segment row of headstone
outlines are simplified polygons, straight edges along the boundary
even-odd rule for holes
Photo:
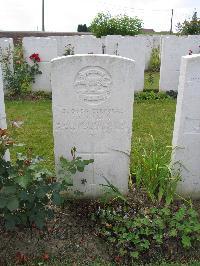
[[[94,159],[94,163],[88,167],[84,173],[75,174],[74,181],[73,191],[83,193],[84,196],[91,197],[95,197],[103,193],[105,188],[100,185],[107,185],[105,178],[123,193],[127,193],[128,189],[128,183],[132,126],[132,106],[134,94],[134,87],[135,81],[131,78],[135,76],[135,71],[134,61],[121,57],[105,55],[77,55],[59,58],[52,61],[53,118],[53,124],[57,172],[59,168],[59,159],[62,155],[70,160],[71,156],[70,150],[74,145],[77,149],[77,155],[85,159]],[[199,107],[200,101],[200,55],[187,56],[182,59],[176,115],[173,138],[173,145],[172,164],[174,173],[181,176],[177,189],[178,194],[185,197],[200,198],[200,111]]]
[[[160,36],[148,36],[148,35],[132,37],[110,36],[100,38],[96,38],[91,35],[86,36],[63,36],[41,37],[27,37],[23,38],[23,45],[24,55],[28,63],[33,64],[29,58],[32,53],[39,53],[41,60],[39,64],[42,75],[37,75],[33,88],[34,91],[40,90],[47,91],[51,91],[50,76],[50,60],[59,56],[74,54],[103,54],[118,55],[132,59],[136,61],[136,65],[137,79],[135,89],[137,91],[143,90],[144,78],[144,68],[147,69],[152,49],[159,46],[160,42]],[[13,40],[10,38],[0,38],[0,45],[1,49],[0,53],[5,55],[8,51],[13,52]],[[12,57],[10,57],[11,65],[12,67]]]
[[[200,52],[200,36],[166,36],[151,36],[147,35],[131,37],[124,37],[115,35],[97,38],[91,35],[87,35],[85,36],[63,36],[41,37],[27,37],[23,39],[24,54],[28,62],[31,63],[29,57],[33,53],[39,53],[40,57],[41,57],[40,68],[43,74],[36,77],[36,81],[33,85],[33,90],[40,90],[51,91],[50,76],[50,60],[59,56],[74,54],[103,54],[118,55],[132,59],[136,61],[136,83],[135,90],[139,91],[143,90],[144,76],[144,69],[147,71],[153,47],[154,48],[160,47],[161,53],[160,88],[161,91],[178,90],[178,82],[180,71],[181,56],[187,55],[191,53],[195,54]],[[0,58],[3,51],[4,55],[8,49],[13,49],[13,41],[9,38],[0,38]],[[12,57],[9,64],[12,66]]]
[[[159,86],[161,91],[171,91],[169,90],[177,91],[178,89],[179,77],[180,73],[181,57],[190,54],[196,54],[200,53],[200,35],[193,35],[189,36],[170,36],[164,37],[162,38],[161,59],[160,80],[160,84]]]
[[[116,55],[126,57],[132,59],[136,61],[136,68],[135,72],[136,78],[135,91],[142,91],[144,84],[145,56],[145,44],[146,46],[145,38],[140,36],[136,37],[108,36],[100,38],[96,38],[90,34],[86,36],[65,36],[41,37],[37,38],[33,37],[27,37],[23,39],[23,46],[27,60],[29,61],[29,56],[33,53],[39,53],[41,59],[40,68],[43,74],[37,76],[35,85],[33,83],[33,90],[42,90],[51,91],[50,80],[50,60],[59,56],[67,55],[80,54],[103,54]]]
[[[94,159],[94,163],[88,166],[85,172],[77,174],[73,177],[73,192],[81,193],[85,196],[90,197],[96,197],[100,195],[105,191],[106,179],[120,190],[125,195],[128,191],[128,185],[131,141],[132,127],[134,88],[135,67],[136,63],[132,60],[118,56],[100,55],[77,55],[54,59],[51,63],[53,126],[55,154],[57,173],[59,169],[59,158],[62,156],[71,160],[71,148],[76,146],[77,152],[77,156],[81,156],[84,159]],[[200,198],[200,111],[199,107],[200,99],[200,55],[190,55],[182,58],[179,84],[179,88],[173,138],[173,152],[172,161],[175,172],[180,173],[182,179],[178,185],[177,192],[184,197]],[[5,111],[2,72],[0,67],[0,128],[7,128]]]

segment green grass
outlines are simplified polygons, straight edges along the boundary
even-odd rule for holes
[[[151,135],[153,136],[156,142],[159,147],[160,152],[163,152],[165,150],[166,146],[170,146],[172,141],[172,137],[173,131],[176,102],[170,99],[171,100],[155,101],[146,101],[134,104],[133,117],[133,133],[132,144],[131,167],[131,171],[133,171],[134,157],[134,148],[139,138],[141,138],[141,142],[145,149],[151,148],[151,144],[152,144],[150,136]]]
[[[8,126],[10,132],[16,142],[25,144],[25,147],[15,148],[19,152],[26,152],[28,148],[32,148],[34,155],[39,155],[45,158],[45,162],[44,163],[49,169],[54,170],[53,138],[52,127],[52,121],[51,100],[43,100],[41,101],[32,102],[30,101],[6,101],[6,107]],[[12,127],[12,121],[23,121],[22,127],[17,129],[14,127]]]
[[[158,72],[152,72],[153,79],[153,83],[151,85],[148,80],[149,76],[149,73],[151,72],[145,72],[144,81],[144,90],[157,90],[159,89],[159,85],[160,73]]]
[[[16,148],[17,151],[24,152],[29,148],[33,149],[34,154],[43,156],[46,160],[45,164],[50,170],[54,170],[53,138],[52,129],[52,121],[51,100],[43,100],[34,102],[26,101],[6,101],[6,110],[9,129],[14,138],[17,142],[27,144],[23,147]],[[134,104],[133,119],[133,134],[132,145],[131,168],[133,168],[134,156],[134,145],[138,138],[141,138],[145,148],[150,147],[150,139],[149,135],[153,135],[161,149],[167,145],[171,145],[172,134],[173,128],[175,109],[176,104],[174,100],[164,100],[162,101],[146,101]],[[19,120],[24,122],[23,126],[18,129],[13,128],[10,122],[15,120]]]
[[[47,165],[49,169],[54,170],[53,140],[52,127],[52,121],[51,100],[41,100],[36,102],[24,101],[6,101],[6,108],[9,130],[17,142],[23,143],[27,144],[23,147],[15,148],[19,151],[25,151],[31,147],[35,154],[44,156],[46,159],[45,165]],[[137,103],[134,103],[133,114],[133,135],[132,142],[131,165],[132,171],[134,167],[134,148],[136,145],[137,139],[140,138],[145,148],[150,148],[151,144],[151,139],[148,135],[153,135],[159,146],[161,151],[168,145],[171,145],[172,136],[176,103],[175,100],[169,99],[161,101],[145,101]],[[64,261],[52,260],[54,261],[42,265],[74,265],[74,264],[69,261]],[[11,122],[16,120],[23,121],[24,123],[22,127],[18,129],[13,127]],[[195,262],[188,264],[171,264],[167,262],[159,265],[187,265],[196,266],[200,265],[200,262]],[[101,260],[87,265],[115,265]],[[81,265],[77,260],[76,265]]]

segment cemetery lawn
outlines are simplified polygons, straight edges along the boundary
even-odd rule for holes
[[[45,160],[44,164],[52,171],[54,168],[53,142],[52,125],[52,121],[51,100],[42,100],[38,101],[6,101],[6,108],[9,132],[17,142],[25,144],[24,146],[15,148],[15,151],[24,152],[31,148],[33,152],[33,154],[42,156]],[[154,137],[161,150],[168,145],[171,145],[173,127],[176,101],[169,99],[161,101],[145,101],[134,104],[133,133],[132,145],[131,168],[133,170],[133,164],[134,144],[140,137],[145,148],[150,147],[150,134]],[[13,121],[19,121],[24,123],[20,128],[12,127]]]
[[[44,233],[39,230],[35,229],[32,239],[29,230],[20,230],[9,235],[1,230],[0,239],[0,266],[3,259],[8,259],[15,258],[17,252],[32,254],[36,261],[27,265],[58,265],[62,266],[66,265],[120,265],[113,263],[111,254],[113,254],[112,247],[101,239],[97,238],[92,221],[87,217],[88,207],[88,203],[83,201],[75,205],[69,204],[63,209],[58,210],[56,217],[49,224],[48,230],[53,230]],[[17,142],[26,144],[21,147],[16,147],[14,153],[10,154],[14,157],[15,152],[27,152],[31,147],[33,154],[45,157],[44,165],[53,172],[54,166],[52,122],[51,100],[23,101],[18,101],[6,101],[6,109],[9,132]],[[134,104],[134,113],[132,146],[131,159],[131,172],[134,172],[134,148],[137,144],[138,138],[141,138],[143,146],[147,149],[151,147],[151,140],[150,135],[153,136],[161,152],[167,145],[171,145],[176,101],[171,99],[166,99],[162,101],[145,101]],[[23,121],[23,125],[19,128],[13,127],[13,122],[19,123]],[[44,254],[50,254],[50,259],[46,264],[44,261]],[[200,265],[197,261],[193,263],[185,265]],[[185,264],[172,264],[164,263],[162,265],[183,265]],[[182,260],[182,254],[178,257]],[[154,263],[148,265],[159,265]],[[7,264],[11,266],[16,264]]]
[[[159,89],[159,84],[160,74],[159,72],[147,72],[149,71],[145,72],[144,79],[144,90],[153,90],[158,91]],[[150,73],[152,74],[152,83],[149,82],[150,78]]]

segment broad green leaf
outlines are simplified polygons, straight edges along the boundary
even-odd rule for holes
[[[188,248],[191,247],[191,238],[189,236],[185,235],[183,235],[181,241],[183,245],[184,248]]]
[[[0,197],[0,208],[2,208],[6,207],[7,202],[7,198],[5,198],[1,196]]]
[[[139,256],[139,252],[137,251],[132,252],[130,253],[131,257],[136,258],[136,260]]]
[[[44,224],[44,219],[36,217],[35,221],[34,221],[37,227],[41,229],[44,227],[45,223]]]
[[[5,225],[6,229],[11,230],[13,230],[14,229],[16,224],[15,225],[15,220],[11,218],[12,219],[6,219],[5,221]]]
[[[70,167],[70,169],[69,170],[71,174],[75,174],[76,172],[76,167]]]
[[[1,191],[3,193],[7,195],[13,194],[16,193],[16,187],[14,186],[4,186]]]
[[[49,191],[50,188],[47,186],[43,186],[39,187],[36,191],[36,193],[35,193],[37,197],[41,199],[44,198]]]
[[[83,172],[84,170],[84,166],[79,167],[81,166],[77,166],[77,170],[80,172]]]
[[[18,185],[19,183],[19,187],[20,185],[21,187],[26,189],[28,185],[32,180],[31,180],[29,175],[24,175],[22,176],[18,176],[15,180]]]
[[[29,199],[29,194],[25,191],[21,191],[19,194],[20,199],[25,201]]]
[[[19,202],[17,198],[15,197],[11,197],[13,198],[8,199],[6,206],[10,211],[14,211],[14,210],[18,209],[19,205]]]
[[[54,194],[53,192],[52,199],[53,203],[57,205],[61,205],[63,203],[63,199],[59,193],[55,192]]]
[[[172,229],[171,231],[170,229],[169,236],[175,237],[176,235],[177,237],[177,230],[176,229]]]

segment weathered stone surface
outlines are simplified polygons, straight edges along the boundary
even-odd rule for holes
[[[0,55],[1,57],[2,53],[7,53],[7,52],[9,49],[11,53],[13,50],[13,46],[14,48],[13,43],[13,39],[11,38],[0,38]]]
[[[85,35],[87,36],[82,35],[84,36],[57,36],[55,37],[57,41],[57,50],[58,56],[63,56],[66,52],[67,49],[69,53],[70,54],[102,54],[102,41],[101,39],[91,35]]]
[[[117,35],[110,35],[106,36],[103,43],[105,44],[105,53],[108,54],[113,55],[117,55],[135,60],[135,70],[133,79],[135,84],[134,85],[135,91],[142,91],[144,86],[144,80],[145,58],[145,42],[143,37],[135,37],[125,36],[125,37]]]
[[[200,55],[194,55],[182,57],[182,61],[180,75],[177,104],[173,137],[173,147],[175,148],[173,153],[172,160],[176,165],[175,169],[180,168],[182,179],[183,180],[179,183],[177,191],[183,196],[194,198],[200,198]]]
[[[13,67],[13,48],[14,50],[13,39],[11,38],[0,38],[0,61],[1,61],[3,57],[7,57],[8,59],[9,66],[12,71]],[[2,64],[2,69],[3,75],[4,77],[4,71],[3,66]],[[4,90],[5,92],[5,87]],[[1,66],[1,62],[0,64]]]
[[[94,37],[96,36],[88,35],[78,36],[75,37],[76,43],[75,50],[75,54],[102,54],[102,40],[99,38]]]
[[[75,146],[77,149],[77,155],[85,159],[94,159],[94,163],[88,166],[84,172],[80,174],[76,174],[74,178],[74,190],[83,192],[85,196],[94,197],[100,195],[104,189],[100,184],[105,184],[104,176],[124,193],[127,193],[128,189],[129,165],[129,157],[131,145],[132,123],[132,110],[134,94],[134,61],[117,56],[99,55],[76,55],[59,58],[52,60],[52,71],[51,75],[53,104],[53,125],[55,148],[55,155],[57,167],[61,156],[71,159],[71,148]]]
[[[4,98],[3,84],[3,80],[1,66],[0,67],[0,128],[5,129],[7,128],[6,119],[5,109]]]
[[[50,75],[51,63],[49,62],[40,62],[39,64],[39,68],[42,73],[43,74],[40,74],[36,75],[35,83],[32,84],[32,90],[35,91],[40,91],[51,92],[51,79]]]
[[[67,48],[70,53],[71,50],[71,53],[75,53],[75,48],[76,44],[75,39],[76,41],[76,36],[53,36],[50,38],[56,39],[57,43],[57,55],[59,56],[63,56],[65,54],[66,50]]]
[[[23,43],[24,55],[27,62],[30,63],[32,62],[29,58],[31,54],[35,53],[39,53],[39,55],[42,63],[43,62],[50,62],[52,59],[57,57],[57,43],[56,39],[44,37],[24,37],[23,39]]]
[[[177,36],[173,36],[163,37],[162,39],[161,58],[160,81],[159,88],[160,86],[160,91],[167,91],[172,90],[177,91],[178,87],[180,71],[181,57],[189,54],[189,50],[192,50],[193,54],[198,54],[200,51],[199,42],[200,44],[200,35],[194,35],[192,36],[185,36],[181,37]]]
[[[0,128],[3,129],[7,129],[6,116],[5,110],[4,97],[3,80],[3,78],[1,66],[0,67]],[[5,160],[8,161],[10,160],[10,155],[9,150],[7,150],[4,157]]]

